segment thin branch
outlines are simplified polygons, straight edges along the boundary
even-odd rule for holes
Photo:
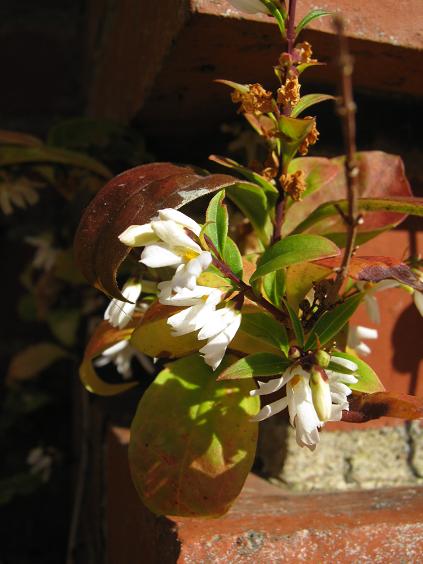
[[[294,47],[295,39],[295,22],[296,4],[297,0],[289,0],[288,17],[287,31],[288,51],[291,55]]]
[[[356,108],[353,98],[352,80],[353,62],[348,50],[348,43],[344,31],[343,20],[337,16],[334,20],[334,26],[338,35],[339,47],[339,55],[338,62],[340,77],[341,96],[338,103],[337,111],[342,123],[345,152],[345,175],[346,179],[348,208],[346,213],[342,216],[347,226],[347,239],[341,264],[328,296],[327,305],[333,303],[337,298],[340,289],[348,273],[349,266],[355,247],[358,225],[363,221],[358,211],[358,195],[356,185],[357,178],[359,171],[356,159],[356,133],[355,118]]]

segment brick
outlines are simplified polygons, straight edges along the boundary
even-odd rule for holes
[[[423,548],[423,488],[413,487],[342,493],[298,495],[283,490],[251,474],[240,496],[227,515],[218,519],[194,519],[167,517],[156,517],[141,504],[130,480],[127,459],[128,429],[113,428],[110,433],[108,447],[107,513],[108,533],[108,562],[112,564],[187,563],[262,563],[335,562],[399,564],[420,562]]]

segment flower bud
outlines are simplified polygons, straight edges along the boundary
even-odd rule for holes
[[[322,422],[330,420],[332,409],[332,401],[329,383],[327,375],[323,368],[314,365],[310,373],[310,388],[311,388],[313,404],[316,411],[317,415]]]
[[[321,367],[326,369],[329,365],[331,356],[326,352],[322,350],[318,350],[315,354],[316,363]]]
[[[288,356],[289,360],[296,360],[300,358],[301,357],[301,353],[300,349],[296,346],[291,346],[288,352]]]

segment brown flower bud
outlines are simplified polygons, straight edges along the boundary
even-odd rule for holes
[[[296,76],[292,76],[286,79],[285,84],[280,87],[277,92],[277,103],[283,106],[289,104],[294,107],[298,102],[300,98],[300,88],[301,86]]]
[[[303,170],[299,170],[292,174],[283,174],[280,178],[281,183],[284,191],[295,201],[301,200],[301,194],[306,190],[305,176]]]
[[[315,118],[308,116],[303,119],[313,120],[312,128],[302,143],[299,148],[299,153],[304,157],[308,152],[309,146],[314,145],[317,141],[319,137],[319,131],[317,130]]]
[[[249,85],[249,92],[241,92],[237,90],[231,94],[232,101],[235,103],[241,103],[240,109],[239,111],[246,113],[267,113],[272,111],[272,92],[265,90],[259,83]]]

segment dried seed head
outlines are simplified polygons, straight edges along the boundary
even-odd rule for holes
[[[297,44],[295,50],[296,57],[300,64],[307,63],[317,62],[317,60],[312,58],[312,47],[310,43],[306,41]]]
[[[259,83],[249,85],[249,92],[240,92],[237,90],[231,94],[232,101],[235,103],[241,103],[240,109],[239,111],[246,113],[267,113],[272,111],[272,92],[265,90]]]
[[[286,174],[281,175],[280,180],[282,186],[284,191],[295,201],[301,200],[302,193],[306,190],[305,176],[303,170],[299,170],[292,174]]]
[[[304,157],[308,152],[309,146],[314,145],[317,141],[319,137],[319,131],[317,130],[315,118],[308,116],[303,119],[313,120],[312,128],[302,143],[299,148],[299,153]]]
[[[280,87],[277,92],[277,103],[283,106],[289,104],[294,107],[298,102],[300,98],[300,88],[301,86],[296,76],[292,76],[286,79],[285,84]]]

